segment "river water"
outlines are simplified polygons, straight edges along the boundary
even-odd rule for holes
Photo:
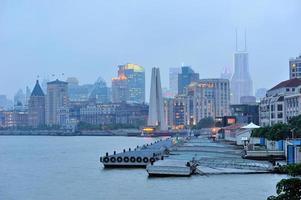
[[[0,136],[0,200],[120,200],[155,200],[160,199],[169,200],[192,200],[196,199],[211,200],[264,200],[270,195],[275,194],[275,186],[278,181],[286,177],[282,175],[265,174],[251,175],[228,175],[196,176],[181,178],[149,178],[145,169],[104,169],[99,162],[99,156],[104,155],[106,151],[111,153],[115,150],[120,151],[124,148],[134,148],[135,146],[151,142],[151,138],[117,137],[92,137],[77,136],[73,137],[37,136]]]

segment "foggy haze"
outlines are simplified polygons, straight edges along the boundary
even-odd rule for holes
[[[239,49],[243,48],[243,31],[247,29],[247,47],[249,54],[249,66],[255,89],[263,87],[269,88],[281,81],[288,79],[288,59],[299,55],[301,51],[300,27],[301,11],[301,1],[297,0],[285,1],[264,1],[260,0],[244,1],[235,0],[214,1],[184,0],[180,1],[172,0],[151,0],[147,1],[137,0],[115,0],[107,1],[103,0],[71,1],[52,0],[47,1],[33,0],[0,0],[0,94],[7,94],[10,98],[20,87],[24,90],[27,84],[32,88],[38,74],[41,80],[55,74],[62,78],[60,74],[65,73],[64,79],[71,76],[77,77],[81,83],[94,83],[99,76],[103,77],[111,86],[111,78],[117,74],[117,64],[136,63],[146,68],[146,92],[149,93],[149,87],[151,68],[155,66],[160,68],[163,87],[168,87],[168,68],[181,66],[181,64],[191,65],[194,70],[200,74],[200,78],[212,78],[219,77],[223,67],[233,67],[233,54],[235,50],[235,28],[239,31]]]

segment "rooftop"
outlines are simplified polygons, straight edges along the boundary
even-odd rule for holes
[[[31,96],[44,96],[44,93],[41,87],[40,86],[39,81],[37,80],[34,88],[31,94]]]
[[[295,79],[291,79],[281,82],[269,90],[270,91],[282,88],[291,87],[297,87],[301,85],[301,79],[297,78],[293,78]]]
[[[55,81],[48,82],[47,84],[68,84],[68,82],[58,80],[57,78]]]

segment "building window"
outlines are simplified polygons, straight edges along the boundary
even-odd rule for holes
[[[282,113],[278,113],[277,116],[277,118],[283,118],[283,114]]]
[[[283,106],[280,104],[277,105],[277,110],[280,111],[284,110],[283,109]]]

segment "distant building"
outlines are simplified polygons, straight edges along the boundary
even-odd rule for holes
[[[22,111],[8,110],[3,112],[4,118],[4,123],[2,122],[3,123],[5,128],[9,128],[24,127],[28,126],[28,112]]]
[[[256,104],[256,97],[254,96],[242,96],[240,99],[240,104],[250,104],[248,105],[252,104]]]
[[[168,127],[172,127],[173,126],[174,116],[174,99],[172,98],[165,98],[163,99],[163,103],[164,117],[166,122],[168,126]]]
[[[28,122],[29,126],[36,128],[36,127],[45,125],[45,96],[43,91],[40,85],[38,80],[37,80],[34,88],[29,99],[28,108]]]
[[[116,115],[117,109],[119,106],[119,104],[115,104],[113,103],[111,104],[103,104],[87,105],[86,107],[80,108],[80,121],[90,124],[95,125],[103,125],[116,124]]]
[[[234,104],[240,104],[240,98],[243,96],[253,96],[253,84],[249,71],[248,52],[244,51],[236,51],[234,55],[234,73],[231,80],[231,103]]]
[[[270,126],[277,123],[287,123],[289,119],[293,117],[301,114],[301,79],[293,79],[287,80],[278,84],[266,92],[266,97],[261,99],[259,106],[260,126]]]
[[[72,101],[88,101],[90,93],[91,93],[94,86],[92,85],[94,84],[89,84],[79,85],[79,82],[77,78],[75,77],[69,77],[67,78],[68,88],[68,92],[69,100]]]
[[[109,88],[107,86],[106,82],[100,77],[99,77],[96,82],[95,82],[91,91],[89,95],[89,99],[92,100],[93,100],[97,103],[109,103],[110,101],[110,96],[109,98],[110,93],[109,92]]]
[[[225,79],[231,80],[232,74],[232,73],[229,67],[224,67],[224,68],[221,74],[220,78]]]
[[[68,122],[69,116],[69,108],[68,87],[68,83],[57,79],[54,81],[48,82],[47,85],[46,106],[46,124],[51,126],[53,125],[66,126]]]
[[[180,72],[180,68],[169,68],[169,91],[172,95],[173,96],[177,95],[178,93],[178,76]]]
[[[152,68],[151,82],[150,97],[148,119],[147,125],[150,126],[155,126],[159,128],[159,130],[167,130],[167,124],[164,117],[163,102],[162,91],[160,75],[160,71],[159,68]]]
[[[116,77],[112,78],[112,102],[115,103],[125,102],[128,101],[129,97],[129,90],[127,78],[124,74],[121,74]]]
[[[26,101],[25,95],[22,89],[19,89],[15,95],[14,96],[14,106],[19,106],[21,105],[22,107],[25,106],[25,99]]]
[[[255,95],[257,103],[258,101],[259,103],[261,99],[265,97],[267,90],[266,88],[259,88],[258,90],[257,88]]]
[[[236,122],[240,124],[248,124],[252,122],[253,123],[257,125],[259,125],[259,105],[257,104],[247,105],[249,104],[237,104],[235,105],[230,105],[231,115],[232,117],[233,115],[236,119]]]
[[[5,96],[7,95],[0,95],[0,110],[3,109],[7,109],[12,108],[13,104],[14,103]]]
[[[188,125],[187,118],[187,104],[186,106],[187,100],[187,96],[185,95],[176,95],[174,99],[173,100],[173,129],[182,129],[184,128],[187,123]]]
[[[290,79],[299,78],[301,78],[301,54],[300,56],[295,58],[291,58],[289,61],[289,71]]]
[[[218,117],[228,116],[230,113],[230,91],[229,80],[225,79],[201,79],[197,82],[192,83],[188,86],[187,95],[186,107],[188,119],[186,119],[187,125],[194,125],[198,123],[202,118],[211,117],[213,118]]]
[[[181,69],[181,73],[179,73],[178,78],[178,94],[185,94],[187,88],[189,84],[191,84],[193,82],[197,82],[199,79],[199,74],[194,72],[191,68],[190,66],[182,66]]]
[[[116,103],[102,104],[88,105],[80,109],[80,121],[85,122],[89,124],[106,126],[107,125],[114,125],[119,124],[130,125],[140,127],[138,126],[143,126],[146,124],[148,113],[148,106],[145,104],[132,103],[128,103],[122,102],[124,103]]]
[[[26,87],[25,100],[25,105],[24,103],[25,107],[28,107],[29,99],[31,95],[31,91],[29,87],[27,85]]]
[[[142,127],[146,125],[147,123],[149,106],[145,104],[131,103],[122,103],[117,107],[116,114],[116,124],[132,125],[133,126],[138,127]]]

